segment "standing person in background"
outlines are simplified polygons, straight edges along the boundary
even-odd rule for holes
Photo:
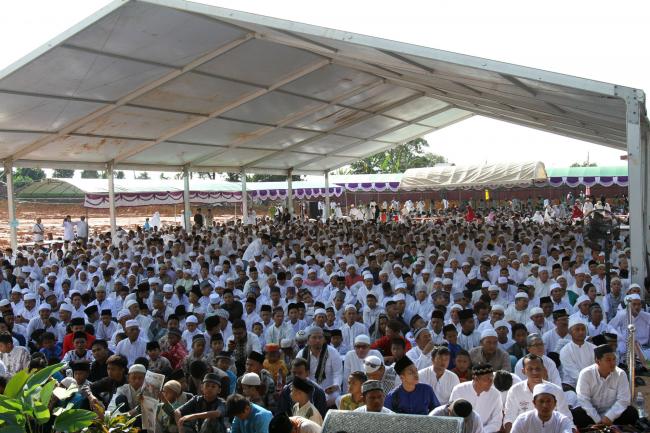
[[[77,234],[77,238],[83,241],[83,245],[86,245],[88,240],[89,232],[89,226],[85,216],[81,216],[79,221],[75,223]]]
[[[194,216],[194,222],[197,227],[197,228],[201,229],[202,228],[204,224],[204,220],[203,216],[201,212],[201,208],[197,208],[197,210]]]
[[[44,226],[41,222],[41,218],[36,218],[36,222],[32,228],[33,240],[35,243],[42,242],[44,239]]]
[[[71,216],[67,215],[64,219],[62,225],[64,232],[63,236],[63,240],[69,242],[74,240],[74,224],[71,220]]]

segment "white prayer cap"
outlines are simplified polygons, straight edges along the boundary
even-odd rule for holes
[[[394,264],[393,267],[393,269],[402,269],[402,266],[398,264]]]
[[[641,300],[641,298],[639,294],[634,293],[629,295],[628,295],[625,297],[627,301],[637,300]]]
[[[191,315],[186,318],[186,324],[198,324],[198,319],[196,316],[192,315]],[[128,323],[127,321],[127,325],[128,327]]]
[[[405,298],[404,294],[399,293],[399,294],[394,295],[392,298],[392,300],[396,302],[401,301],[405,301],[406,298]]]
[[[146,374],[147,371],[143,364],[135,364],[131,366],[128,371],[129,374],[133,373],[137,373]]]
[[[635,289],[641,289],[640,285],[636,283],[632,283],[632,285],[631,283],[628,290]]]
[[[8,305],[10,305],[10,301],[7,299],[4,299],[0,300],[0,307],[4,307]]]
[[[499,276],[497,281],[499,285],[500,284],[507,284],[508,282],[508,281],[507,277],[503,276]]]
[[[160,279],[156,277],[153,277],[148,279],[148,283],[151,285],[152,284],[156,284],[160,285],[162,283]]]
[[[442,280],[442,284],[445,285],[453,285],[453,280],[449,279],[450,278],[446,278]]]
[[[32,293],[28,293],[24,295],[24,300],[27,301],[35,301],[36,299],[35,295]]]
[[[491,284],[489,281],[483,281],[481,285],[481,288],[489,288]]]
[[[491,307],[491,311],[499,311],[504,312],[505,310],[505,308],[500,304],[496,304]]]
[[[318,316],[319,315],[326,315],[326,310],[322,308],[317,308],[314,313],[314,317]]]
[[[11,293],[17,293],[22,294],[22,290],[20,288],[16,287],[14,287],[11,291]]]
[[[40,305],[38,311],[48,310],[49,311],[51,310],[51,306],[49,304],[45,303],[44,303]]]
[[[212,293],[209,297],[209,303],[212,304],[218,304],[219,302],[219,295]]]
[[[50,272],[47,277],[49,278],[53,277],[55,278],[57,277],[56,273],[52,272]]]
[[[529,299],[529,297],[526,293],[522,292],[518,292],[515,296],[515,299],[521,299],[519,298]]]
[[[437,277],[436,276],[433,280],[434,283],[438,283],[438,282],[442,283],[443,280],[441,278]]]
[[[364,362],[365,370],[366,374],[374,373],[375,372],[381,368],[384,364],[382,360],[378,357],[374,355],[370,355],[365,358]]]
[[[495,330],[502,327],[506,327],[506,328],[510,329],[510,325],[507,321],[503,320],[499,320],[494,323],[494,328]]]
[[[543,312],[542,308],[538,307],[535,307],[531,309],[529,313],[529,317],[531,317],[531,318],[536,315],[542,314],[543,316]]]
[[[134,327],[139,328],[139,322],[136,320],[130,319],[132,320],[127,320],[126,325],[125,323],[125,328],[127,328]]]
[[[420,272],[423,274],[431,274],[431,270],[429,268],[425,268]]]
[[[374,280],[374,275],[373,277],[372,273],[367,272],[363,274],[364,281],[365,280]]]
[[[552,283],[549,288],[551,291],[557,289],[561,289],[561,286],[557,283]]]
[[[289,348],[293,346],[293,341],[292,339],[284,338],[280,340],[280,346],[282,349]]]
[[[575,274],[586,274],[588,273],[588,269],[584,266],[580,266],[575,270]]]
[[[451,268],[444,268],[443,274],[444,273],[453,273],[453,269]]]
[[[251,372],[243,375],[241,380],[241,384],[243,385],[252,386],[257,386],[261,385],[261,380],[258,374],[254,373],[255,372]]]
[[[402,289],[406,289],[407,287],[406,283],[402,282],[396,283],[395,290]]]
[[[524,283],[523,283],[525,286],[532,287],[534,286],[534,281],[527,279],[529,280],[524,281]]]
[[[317,273],[316,269],[313,268],[309,268],[308,270],[308,274],[314,273],[315,274]]]
[[[74,311],[72,306],[70,304],[66,303],[62,303],[59,308],[59,311],[66,311],[71,313]]]
[[[533,393],[533,399],[538,395],[543,394],[549,394],[553,396],[556,401],[558,397],[557,395],[559,388],[551,383],[542,383],[534,386]]]
[[[163,293],[173,293],[174,290],[172,285],[170,284],[165,284],[163,287]]]
[[[539,266],[538,272],[548,272],[548,268],[541,266],[540,268]]]
[[[587,322],[584,320],[578,317],[570,317],[569,324],[569,328],[570,330],[573,326],[580,325],[587,326]]]
[[[586,295],[582,295],[578,297],[575,304],[577,306],[584,302],[591,302],[590,298]]]
[[[462,263],[461,267],[470,266],[470,263],[466,261]]]
[[[497,337],[497,334],[494,328],[489,328],[482,331],[480,339],[483,340],[484,338],[491,337]]]
[[[131,306],[136,305],[138,305],[138,303],[137,301],[133,299],[129,299],[129,300],[125,302],[124,307],[124,308],[128,310]]]
[[[493,291],[497,292],[501,289],[496,285],[490,285],[488,289],[488,291]]]
[[[370,345],[370,338],[366,335],[362,334],[357,336],[356,336],[354,340],[354,346],[362,344],[365,345]]]
[[[349,310],[354,311],[356,312],[357,310],[355,306],[351,304],[349,304],[345,306],[344,311],[347,312]]]
[[[450,308],[450,311],[455,310],[462,311],[463,309],[463,307],[461,305],[457,304],[452,304]]]

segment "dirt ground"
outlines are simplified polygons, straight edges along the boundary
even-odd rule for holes
[[[16,204],[16,218],[19,222],[18,231],[18,243],[32,242],[32,228],[36,218],[40,217],[45,227],[46,237],[50,232],[55,239],[63,236],[62,221],[65,215],[71,215],[73,221],[78,221],[80,216],[87,215],[90,227],[90,234],[96,231],[106,231],[110,230],[109,214],[108,209],[86,209],[80,204],[67,204],[33,203],[24,202]],[[163,206],[148,206],[124,208],[117,208],[117,225],[127,228],[133,228],[144,223],[146,217],[151,217],[155,211],[160,212],[162,224],[180,224],[182,206],[165,205]],[[3,199],[0,203],[0,249],[10,246],[7,204]],[[213,208],[213,217],[218,220],[229,220],[235,218],[235,206],[225,206],[221,208]],[[254,208],[259,216],[265,212],[265,208]]]

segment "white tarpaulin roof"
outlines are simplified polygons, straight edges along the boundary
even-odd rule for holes
[[[9,160],[16,166],[104,169],[109,162],[117,169],[155,170],[234,171],[285,174],[320,174],[458,122],[476,114],[621,149],[626,148],[626,98],[644,99],[643,93],[634,89],[495,61],[180,0],[118,1],[114,2],[19,61],[0,72],[0,159]]]
[[[399,190],[408,191],[417,191],[447,189],[470,189],[527,186],[531,186],[536,182],[545,182],[548,178],[543,162],[529,162],[527,163],[501,163],[467,166],[446,166],[410,169],[405,172],[401,180]]]

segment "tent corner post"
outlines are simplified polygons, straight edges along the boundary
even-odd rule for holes
[[[292,176],[293,170],[289,169],[287,172],[287,208],[290,215],[292,216],[294,215],[293,198],[293,193]]]
[[[248,214],[249,216],[248,207],[247,181],[245,169],[242,168],[240,172],[241,184],[241,195],[242,217],[242,222],[244,225],[248,223]]]
[[[190,197],[190,189],[189,185],[190,175],[189,164],[185,164],[183,167],[183,172],[184,188],[183,193],[184,215],[184,220],[185,229],[187,232],[191,231],[191,220]]]
[[[8,221],[10,229],[10,245],[15,255],[18,246],[17,237],[18,220],[16,220],[15,197],[13,173],[13,161],[7,158],[4,162],[4,170],[6,178],[7,197],[8,215]]]
[[[323,219],[325,222],[329,219],[330,205],[330,191],[329,176],[329,172],[327,169],[324,173],[325,189],[325,202],[323,210]]]
[[[621,89],[620,95],[626,102],[626,134],[628,157],[629,185],[628,183],[630,240],[631,256],[630,265],[632,282],[642,286],[647,272],[647,255],[649,246],[648,225],[649,210],[648,195],[648,182],[646,174],[649,167],[648,132],[642,123],[643,101],[643,93],[634,89]],[[642,291],[642,296],[645,297],[645,291]]]
[[[106,168],[108,183],[109,209],[109,214],[111,233],[114,244],[117,239],[116,207],[115,202],[114,174],[114,161],[111,161],[106,164]]]

